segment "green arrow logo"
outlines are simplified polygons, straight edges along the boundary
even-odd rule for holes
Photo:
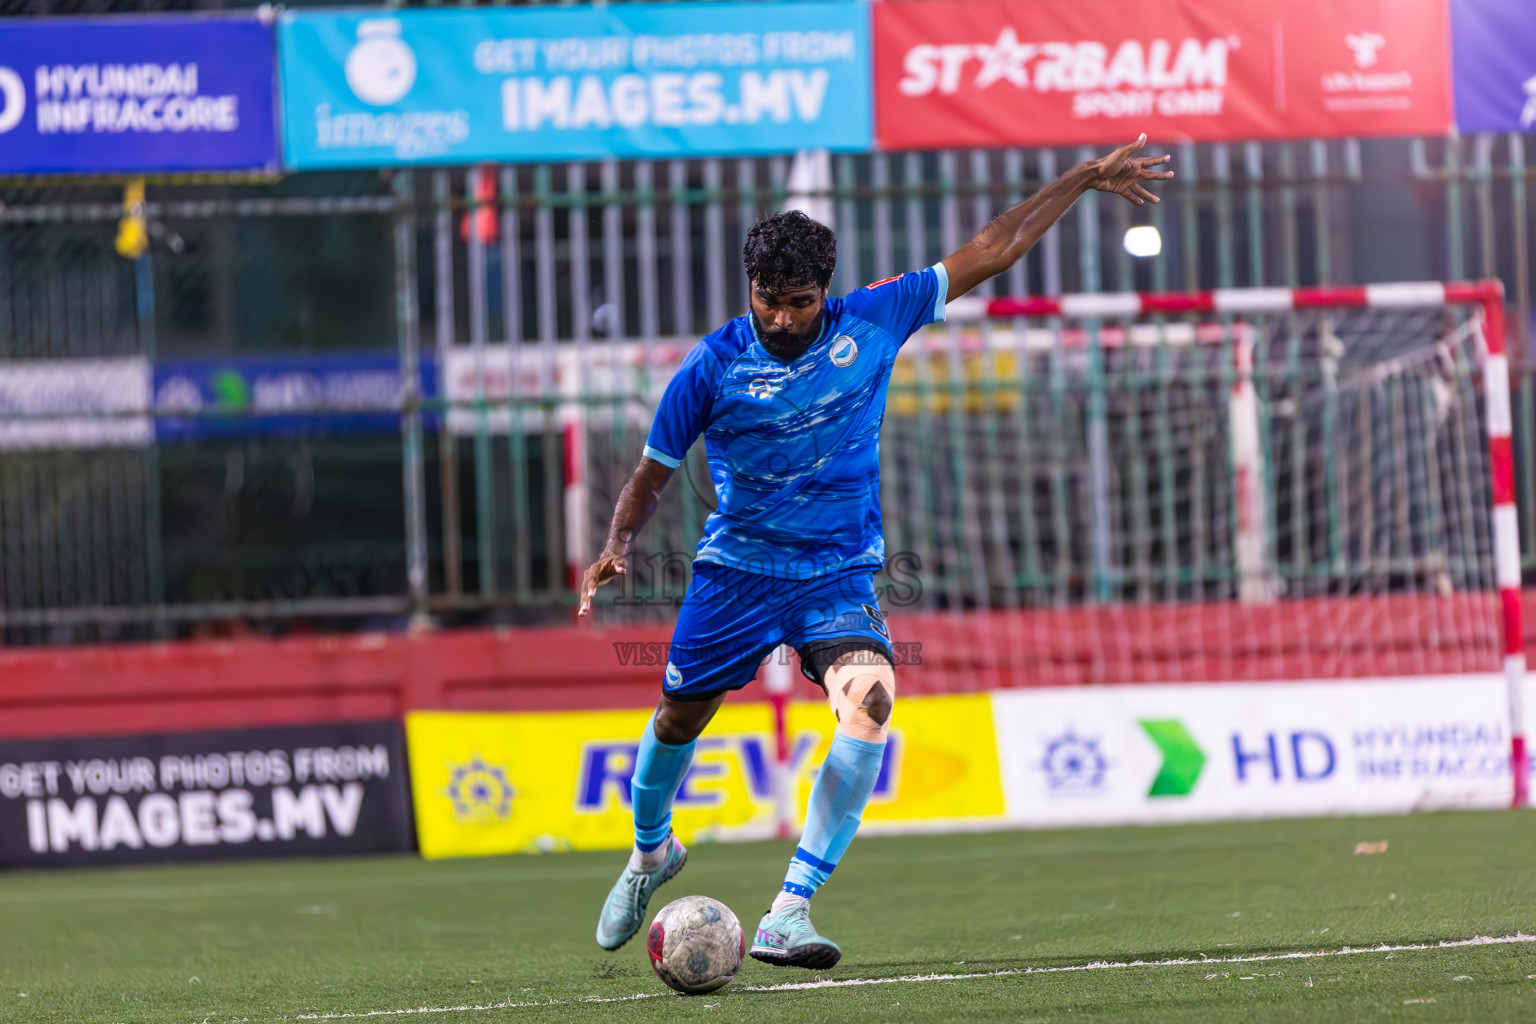
[[[211,376],[211,383],[219,405],[242,409],[250,404],[250,389],[247,381],[240,371],[232,369],[222,369],[214,372]]]
[[[1205,755],[1178,719],[1162,720],[1139,720],[1140,725],[1163,755],[1163,763],[1148,792],[1148,797],[1169,796],[1186,796],[1191,793],[1203,769]]]

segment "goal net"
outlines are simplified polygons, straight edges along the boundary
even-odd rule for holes
[[[1018,682],[1237,679],[1394,675],[1497,670],[1502,650],[1495,496],[1509,493],[1506,362],[1481,290],[1427,285],[1327,291],[1247,290],[1178,296],[1117,295],[959,303],[944,331],[930,333],[896,379],[887,428],[887,546],[922,563],[920,607],[995,612],[1037,608],[1053,615],[1007,615],[1029,652],[1042,677]],[[1518,544],[1510,508],[1509,552],[1518,583]]]

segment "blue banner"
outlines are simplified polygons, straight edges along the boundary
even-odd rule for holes
[[[615,4],[604,8],[412,10],[397,12],[285,13],[279,27],[285,158],[293,169],[677,155],[785,152],[806,148],[867,150],[873,142],[868,4],[858,2],[770,2],[752,3]]]
[[[1459,0],[1451,5],[1452,16],[1455,119],[1460,132],[1467,134],[1482,132],[1536,132],[1536,4],[1529,0]]]
[[[128,18],[71,20],[9,19],[0,24],[0,173],[96,173],[277,170],[279,166],[274,100],[275,76],[272,28],[253,18]]]
[[[398,433],[403,389],[398,356],[384,352],[327,355],[251,356],[217,360],[176,360],[155,364],[153,375],[156,439],[162,441]],[[436,395],[436,364],[432,358],[422,358],[420,383],[423,399]],[[423,414],[424,429],[436,429],[437,413]]]

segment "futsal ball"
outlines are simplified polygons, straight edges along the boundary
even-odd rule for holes
[[[647,948],[653,970],[665,984],[686,995],[705,994],[721,988],[737,974],[746,953],[745,937],[738,919],[728,907],[714,899],[697,895],[680,898],[668,904],[657,913],[648,933]]]

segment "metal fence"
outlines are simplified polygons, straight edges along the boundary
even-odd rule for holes
[[[840,239],[836,292],[942,259],[996,213],[1089,153],[1077,150],[1009,150],[833,156],[825,188],[792,187],[793,158],[638,161],[297,176],[272,182],[151,182],[146,210],[154,243],[135,261],[113,253],[122,197],[119,183],[0,182],[0,364],[123,356],[153,359],[266,353],[397,352],[411,382],[418,357],[508,360],[519,383],[508,397],[452,409],[467,429],[432,429],[444,406],[407,387],[399,436],[289,435],[88,449],[9,449],[0,454],[0,616],[6,644],[401,625],[414,613],[446,623],[559,621],[569,614],[568,549],[595,553],[613,496],[636,458],[667,355],[746,308],[739,247],[752,221],[792,200],[827,203]],[[1502,276],[1511,297],[1519,475],[1527,565],[1536,564],[1531,435],[1528,181],[1522,137],[1187,145],[1173,149],[1178,176],[1146,210],[1091,193],[1020,265],[982,289],[988,295]],[[973,443],[975,422],[939,416],[885,468],[887,495],[918,493],[950,478],[944,453]],[[664,556],[637,583],[674,589],[712,499],[677,481],[647,545]],[[573,407],[583,409],[588,519],[567,516],[566,437]],[[616,395],[583,376],[621,352],[652,372],[632,394]],[[894,530],[941,537],[943,505],[905,502]],[[1163,255],[1137,261],[1119,244],[1132,223],[1160,227]],[[966,478],[976,503],[1014,500],[1018,484],[981,477]],[[1092,590],[1067,587],[1050,600],[1093,599]],[[492,428],[491,415],[511,409],[510,428]],[[909,430],[913,421],[896,414],[887,430]]]

